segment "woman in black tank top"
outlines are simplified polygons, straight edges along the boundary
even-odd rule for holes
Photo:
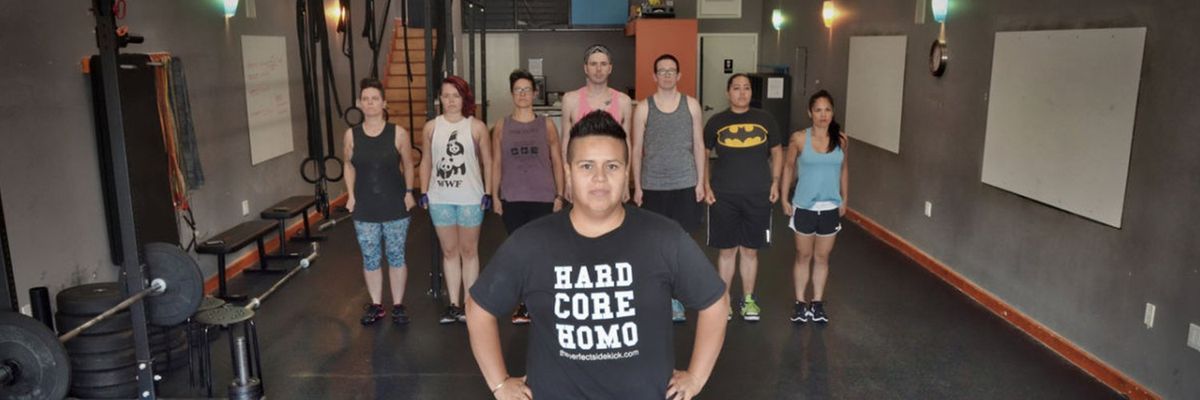
[[[386,122],[383,116],[385,104],[382,85],[378,80],[368,78],[362,81],[358,106],[364,114],[364,123],[346,131],[343,142],[345,159],[349,161],[345,167],[345,180],[349,197],[346,207],[352,214],[357,237],[363,257],[364,276],[371,300],[361,321],[365,325],[373,323],[386,315],[381,298],[383,274],[381,266],[385,249],[390,270],[390,283],[393,303],[392,314],[394,323],[408,323],[408,317],[402,302],[407,275],[404,252],[409,220],[409,210],[416,205],[415,196],[408,188],[414,177],[414,167],[411,156],[411,136],[402,128]]]

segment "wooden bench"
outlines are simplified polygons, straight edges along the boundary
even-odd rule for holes
[[[229,301],[245,300],[245,295],[231,295],[227,293],[226,266],[226,255],[238,251],[253,242],[257,243],[260,265],[263,270],[267,270],[268,260],[263,237],[274,230],[275,224],[270,221],[262,220],[254,220],[241,223],[234,227],[210,238],[196,246],[197,254],[212,254],[218,257],[219,289],[217,297]]]

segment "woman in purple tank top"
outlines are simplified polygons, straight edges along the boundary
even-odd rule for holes
[[[536,94],[533,77],[529,72],[519,69],[510,74],[510,87],[515,109],[512,115],[499,120],[493,128],[493,185],[492,192],[499,200],[492,209],[502,217],[507,232],[511,234],[526,223],[557,211],[562,207],[563,179],[564,170],[556,125],[549,119],[535,114],[531,104]],[[522,304],[511,318],[514,324],[529,323],[529,316]]]

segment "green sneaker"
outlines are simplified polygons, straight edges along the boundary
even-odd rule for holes
[[[742,318],[747,321],[759,321],[761,309],[752,295],[746,295],[743,301],[743,305],[741,311]]]

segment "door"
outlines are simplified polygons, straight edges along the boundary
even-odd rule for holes
[[[487,65],[486,77],[487,95],[487,121],[483,121],[490,127],[494,121],[511,114],[514,109],[509,88],[508,76],[515,69],[520,67],[519,56],[519,38],[517,33],[487,33],[486,38],[486,47],[482,46],[479,34],[475,35],[475,45],[477,49],[486,49]],[[482,95],[483,92],[477,83],[482,82],[480,78],[483,72],[481,66],[482,57],[477,56],[475,60],[475,75],[470,81],[477,103],[481,103],[485,100]],[[480,104],[477,109],[477,117],[482,118],[484,108]]]
[[[706,123],[712,115],[729,107],[726,92],[727,79],[735,73],[752,73],[757,71],[758,33],[700,33],[699,38],[699,98],[703,111],[703,119]]]

